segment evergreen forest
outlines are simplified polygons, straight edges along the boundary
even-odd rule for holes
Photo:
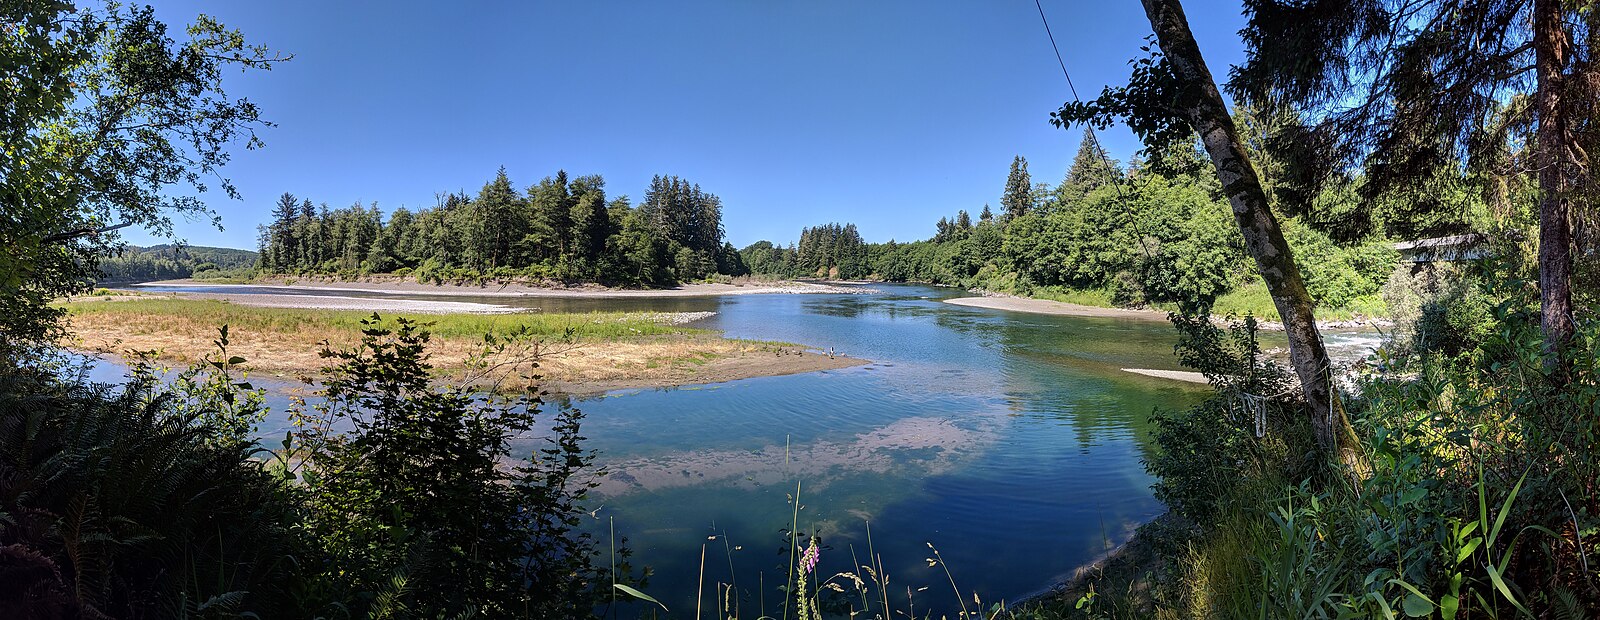
[[[634,206],[625,195],[607,200],[604,179],[598,175],[569,178],[563,170],[522,191],[515,188],[503,168],[475,196],[459,193],[440,195],[437,206],[413,211],[401,206],[385,216],[376,204],[332,209],[286,192],[273,205],[271,222],[260,227],[260,270],[268,274],[316,274],[349,278],[369,274],[410,275],[424,282],[454,282],[520,278],[536,281],[593,282],[632,287],[661,287],[718,276],[748,275],[740,256],[724,239],[720,198],[677,176],[654,176],[643,201]]]

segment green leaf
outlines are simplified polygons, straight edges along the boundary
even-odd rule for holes
[[[237,356],[233,356],[228,359],[227,364],[233,365],[237,365],[246,362],[246,359],[243,357]]]
[[[1439,606],[1442,620],[1453,620],[1457,617],[1459,606],[1459,599],[1457,596],[1448,594],[1441,597]]]
[[[1402,600],[1402,607],[1405,614],[1411,617],[1425,617],[1431,615],[1434,608],[1434,604],[1415,594],[1409,594]]]
[[[1375,592],[1368,593],[1368,597],[1375,601],[1378,605],[1384,617],[1390,620],[1395,620],[1395,616],[1392,609],[1384,598]]]
[[[632,587],[620,583],[618,584],[613,584],[613,587],[625,593],[634,597],[654,603],[661,607],[664,611],[668,611],[665,605],[661,603],[652,597]]]
[[[1499,571],[1492,565],[1485,565],[1485,570],[1489,575],[1493,584],[1511,604],[1525,614],[1530,615],[1532,614],[1515,598],[1502,578]]]
[[[1525,472],[1513,488],[1504,501],[1492,528],[1487,534],[1487,538],[1492,541],[1497,537],[1510,511],[1510,507],[1518,494],[1528,472]]]

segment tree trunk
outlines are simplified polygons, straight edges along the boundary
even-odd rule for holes
[[[1347,422],[1333,404],[1330,378],[1331,364],[1315,323],[1313,305],[1289,247],[1272,212],[1256,172],[1248,158],[1226,106],[1193,36],[1179,0],[1142,0],[1161,49],[1184,88],[1194,89],[1182,97],[1189,102],[1182,111],[1199,134],[1211,159],[1245,241],[1247,250],[1256,262],[1283,323],[1289,341],[1291,365],[1298,376],[1309,410],[1311,424],[1320,447],[1330,453],[1337,452]]]
[[[1572,178],[1577,173],[1575,156],[1571,149],[1573,141],[1563,99],[1564,70],[1568,60],[1567,37],[1563,23],[1560,0],[1535,0],[1533,20],[1537,84],[1535,99],[1538,112],[1537,153],[1538,176],[1541,193],[1539,208],[1540,227],[1538,257],[1541,322],[1547,364],[1558,381],[1565,378],[1566,363],[1562,355],[1563,347],[1573,338],[1575,331],[1570,285],[1573,262],[1569,193],[1573,187]]]

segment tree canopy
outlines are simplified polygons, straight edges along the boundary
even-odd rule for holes
[[[121,248],[115,231],[135,224],[155,233],[170,235],[173,215],[216,217],[197,196],[214,186],[233,198],[238,193],[220,173],[236,143],[252,149],[262,145],[255,131],[268,125],[253,102],[226,93],[223,76],[230,69],[268,69],[290,57],[247,42],[243,35],[201,14],[177,41],[150,8],[119,4],[80,8],[70,1],[5,2],[0,11],[0,79],[9,93],[0,109],[0,130],[5,148],[0,153],[0,350],[52,338],[60,314],[46,305],[57,296],[82,291],[92,284],[97,258],[114,254]]]

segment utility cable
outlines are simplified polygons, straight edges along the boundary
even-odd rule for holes
[[[1127,195],[1121,186],[1122,176],[1109,159],[1099,140],[1092,124],[1086,122],[1085,127],[1093,149],[1105,168],[1118,197],[1125,205],[1129,204]],[[1035,0],[1037,10],[1063,75],[1075,102],[1081,103],[1081,99],[1071,78],[1042,7],[1041,0]],[[1138,225],[1137,217],[1130,217],[1130,222],[1147,259],[1153,258],[1143,234]]]

